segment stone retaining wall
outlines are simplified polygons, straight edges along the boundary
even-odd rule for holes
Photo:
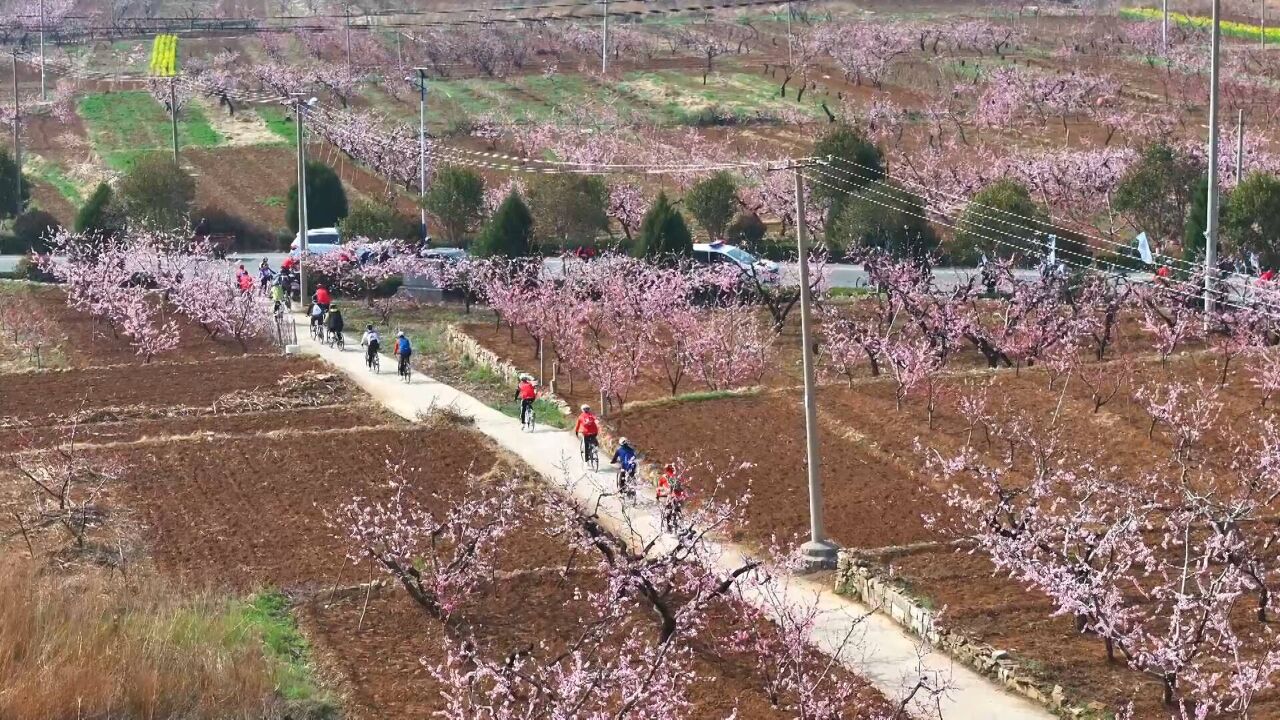
[[[868,605],[878,609],[915,635],[926,639],[934,646],[970,668],[1001,683],[1010,690],[1042,704],[1064,717],[1078,719],[1102,717],[1106,710],[1105,705],[1095,702],[1083,704],[1073,698],[1069,699],[1061,686],[1041,680],[1026,670],[1010,652],[976,640],[960,632],[947,629],[936,622],[936,613],[898,587],[877,560],[859,553],[842,551],[839,556],[835,587],[837,593],[856,598]]]

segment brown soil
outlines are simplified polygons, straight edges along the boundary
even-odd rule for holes
[[[73,367],[86,367],[125,363],[141,363],[142,359],[130,345],[127,339],[113,334],[110,327],[87,314],[75,310],[66,305],[62,288],[52,285],[31,286],[29,296],[49,323],[50,346],[56,346],[63,362]],[[178,318],[180,341],[178,348],[157,358],[161,362],[193,361],[228,356],[243,356],[246,350],[234,340],[222,338],[210,339],[205,331],[193,324]],[[248,351],[261,351],[268,348],[261,342],[249,343]]]
[[[170,438],[183,438],[195,435],[242,435],[273,432],[292,429],[303,430],[366,428],[384,424],[389,419],[373,406],[349,405],[295,409],[231,415],[212,415],[80,424],[74,429],[76,445],[98,445]],[[68,429],[64,426],[40,426],[0,430],[0,449],[29,449],[46,448],[65,443],[68,439]]]
[[[319,360],[294,358],[276,355],[234,357],[196,363],[154,363],[147,365],[125,365],[77,370],[52,370],[0,375],[0,416],[41,424],[51,424],[85,410],[143,405],[155,408],[178,407],[207,407],[226,395],[257,390],[274,391],[283,377],[290,374],[317,374],[330,372]]]
[[[327,518],[356,495],[379,499],[388,497],[386,462],[404,462],[416,471],[411,474],[417,499],[434,507],[465,492],[468,473],[482,475],[494,465],[492,451],[479,436],[452,431],[394,428],[284,434],[279,436],[157,442],[108,452],[124,461],[130,471],[119,489],[120,498],[141,513],[155,560],[162,569],[188,580],[249,591],[260,586],[316,587],[365,581],[368,569],[347,567],[347,548]],[[558,560],[565,552],[550,539],[536,533],[516,539],[502,554],[515,568]]]

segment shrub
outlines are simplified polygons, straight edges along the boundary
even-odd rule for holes
[[[13,157],[7,149],[0,148],[0,218],[7,217],[13,217],[17,212],[16,186],[18,169]],[[31,184],[30,179],[24,175],[22,185],[21,208],[26,209],[30,196]]]
[[[636,241],[636,252],[638,256],[654,259],[668,259],[676,257],[688,257],[692,255],[692,237],[682,215],[671,204],[664,193],[660,192],[642,222]]]
[[[822,184],[812,183],[811,190],[814,198],[826,208],[842,200],[868,183],[883,178],[882,157],[879,149],[854,128],[847,125],[838,125],[822,136],[814,146],[813,155],[820,158],[831,158],[831,174],[839,179],[824,180]]]
[[[408,240],[417,238],[419,233],[418,221],[401,213],[388,203],[363,200],[357,202],[348,215],[338,224],[342,237],[348,239],[362,237],[374,240]]]
[[[833,251],[846,254],[861,249],[881,249],[898,258],[925,258],[937,248],[938,240],[935,231],[925,218],[923,202],[921,198],[895,185],[884,185],[873,194],[859,193],[833,205],[833,218],[827,223],[826,236],[828,244]]]
[[[1043,211],[1031,198],[1028,190],[1014,180],[1002,179],[975,194],[957,224],[954,243],[947,249],[952,262],[974,265],[985,255],[988,259],[1013,258],[1023,265],[1035,264],[1044,252],[1044,232],[1046,217]]]
[[[528,184],[528,204],[534,219],[534,230],[537,242],[550,252],[559,246],[576,247],[590,245],[598,235],[608,229],[607,203],[608,189],[600,177],[571,174],[536,175]]]
[[[306,165],[307,179],[307,206],[308,224],[310,229],[336,227],[341,219],[345,218],[349,212],[348,200],[340,178],[332,168],[318,161],[308,161]],[[290,231],[296,235],[298,231],[298,193],[297,182],[290,186],[286,199],[285,222]]]
[[[73,226],[77,233],[94,232],[109,234],[119,230],[124,226],[112,202],[114,195],[112,188],[106,183],[101,182],[78,212]]]
[[[157,229],[168,230],[188,227],[196,189],[194,178],[184,169],[174,164],[171,158],[161,153],[153,153],[137,159],[121,178],[115,191],[115,202],[123,216],[132,222]]]
[[[730,243],[747,246],[752,248],[761,243],[767,232],[767,227],[755,212],[742,212],[735,217],[726,230],[726,238]]]
[[[51,274],[43,270],[27,256],[19,260],[12,275],[16,279],[27,280],[33,282],[50,283],[56,282],[56,278]]]
[[[459,243],[476,228],[483,218],[485,206],[484,193],[484,180],[472,170],[456,167],[445,167],[437,172],[423,200],[423,205],[427,212],[439,225],[445,240],[452,244]]]
[[[26,212],[16,218],[13,225],[13,234],[20,247],[26,248],[20,252],[33,251],[39,253],[45,253],[49,251],[48,242],[49,237],[61,230],[60,223],[49,213],[38,209]]]
[[[728,172],[720,171],[693,185],[685,195],[684,204],[692,216],[708,235],[712,242],[720,241],[725,238],[727,228],[738,205],[737,186],[733,178]]]
[[[504,200],[483,232],[473,245],[474,254],[481,256],[524,257],[529,255],[533,228],[533,219],[529,209],[514,189]]]

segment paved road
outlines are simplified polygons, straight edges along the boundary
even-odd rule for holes
[[[474,428],[522,459],[552,488],[573,495],[582,507],[599,508],[604,526],[619,537],[642,544],[654,539],[661,547],[671,539],[662,535],[652,488],[639,488],[641,502],[635,506],[621,506],[614,491],[617,476],[610,468],[592,472],[580,461],[577,439],[568,432],[543,427],[532,433],[523,431],[518,421],[490,408],[473,397],[432,378],[417,374],[407,386],[394,372],[394,360],[384,355],[381,375],[369,373],[357,343],[351,341],[343,352],[317,343],[310,338],[302,315],[294,315],[303,352],[316,354],[339,369],[387,409],[413,422],[422,410],[450,407],[474,419]],[[861,620],[870,610],[865,606],[835,594],[830,588],[797,577],[774,582],[768,591],[800,614],[816,607],[818,613],[810,641],[892,697],[901,692],[903,680],[917,677],[917,642],[886,616],[878,613]],[[931,652],[922,659],[926,669],[950,675],[954,688],[940,700],[944,716],[950,720],[1052,720],[1049,711],[1009,692],[939,653]],[[726,572],[744,563],[744,550],[727,543],[711,547],[710,560]],[[748,595],[747,600],[768,608],[762,590]]]
[[[831,264],[827,266],[831,288],[854,288],[867,286],[867,275],[859,265],[847,264]],[[941,290],[948,290],[963,282],[976,271],[972,269],[956,268],[939,268],[934,271],[938,286]],[[284,253],[247,253],[236,257],[243,260],[247,267],[255,267],[264,256],[273,267],[278,267],[286,256]],[[11,272],[22,256],[0,255],[0,272]],[[783,275],[788,278],[795,278],[797,274],[796,265],[792,263],[783,263]],[[549,259],[544,262],[550,269],[558,269],[561,263],[560,259]],[[1020,274],[1035,275],[1034,271],[1016,271]]]

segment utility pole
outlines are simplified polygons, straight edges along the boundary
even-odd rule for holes
[[[305,263],[305,258],[308,251],[308,217],[306,193],[307,181],[304,136],[304,117],[303,108],[305,103],[300,94],[294,94],[296,116],[298,180],[297,204],[299,235],[299,258],[298,262],[300,301],[304,306],[308,298]]]
[[[14,160],[17,171],[16,176],[16,184],[17,194],[15,200],[15,216],[21,214],[23,209],[22,196],[23,185],[22,180],[22,159],[20,143],[20,110],[18,84],[18,70],[17,49],[15,48],[12,55],[14,116],[13,121]]]
[[[800,293],[801,332],[804,379],[804,401],[807,465],[810,511],[810,540],[801,546],[800,551],[806,563],[812,567],[831,567],[836,559],[836,550],[826,539],[823,526],[823,502],[821,482],[818,425],[815,391],[815,374],[811,322],[811,297],[809,276],[806,213],[802,167],[798,165],[793,168],[796,199],[796,224]]]
[[[787,5],[787,29],[788,51],[788,65],[789,71],[793,64],[792,20],[793,12],[791,0],[788,0]]]
[[[1162,0],[1162,46],[1166,53],[1169,48],[1169,17],[1168,0]]]
[[[345,23],[345,33],[346,55],[347,71],[350,75],[352,68],[351,27],[350,4],[344,5]]]
[[[175,165],[179,165],[179,147],[176,96],[176,77],[171,77],[169,91],[169,105],[171,117],[173,156]]]
[[[1236,178],[1237,184],[1243,181],[1244,175],[1244,168],[1243,164],[1245,131],[1244,110],[1240,109],[1238,112],[1237,137],[1236,154],[1235,158],[1236,166]]]
[[[1218,114],[1219,92],[1220,50],[1221,39],[1220,12],[1221,0],[1213,0],[1212,11],[1211,65],[1209,119],[1208,178],[1207,215],[1206,221],[1205,288],[1204,307],[1207,321],[1214,309],[1215,275],[1216,275],[1219,213],[1219,174],[1218,167],[1219,145],[1219,121]]]
[[[426,139],[427,80],[426,68],[415,68],[418,73],[418,80],[420,92],[420,126],[419,130],[420,152],[420,171],[419,175],[420,183],[419,195],[420,217],[420,240],[425,243],[427,239],[427,222],[425,205],[426,183],[426,158],[427,154]]]
[[[608,68],[608,52],[609,4],[609,0],[603,0],[603,21],[602,44],[602,74],[607,74]]]
[[[40,0],[39,4],[40,26],[39,34],[40,66],[41,100],[48,101],[46,86],[45,63],[45,26],[46,22],[45,7],[45,0]]]

